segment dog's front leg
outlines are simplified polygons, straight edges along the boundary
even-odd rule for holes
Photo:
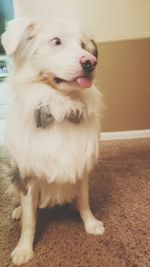
[[[22,218],[22,224],[21,235],[18,243],[14,250],[13,250],[11,255],[12,259],[12,262],[17,265],[20,265],[29,261],[33,256],[33,244],[35,232],[36,218],[36,214],[37,198],[34,194],[34,196],[33,195],[32,187],[30,186],[27,191],[27,193],[25,193],[21,192],[21,198]],[[33,199],[33,197],[34,198],[34,202]]]
[[[95,218],[91,211],[89,204],[89,200],[88,183],[88,178],[86,174],[78,183],[78,192],[77,203],[77,207],[79,211],[81,217],[84,223],[85,228],[87,233],[97,235],[102,235],[104,232],[104,228],[103,223]]]

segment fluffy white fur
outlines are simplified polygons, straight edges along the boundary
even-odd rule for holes
[[[7,126],[7,145],[12,158],[12,162],[19,169],[21,181],[25,181],[26,177],[30,177],[25,193],[20,190],[16,191],[22,204],[13,211],[13,218],[19,219],[22,213],[22,230],[20,239],[17,246],[12,253],[12,257],[13,263],[19,265],[28,261],[33,255],[33,244],[36,219],[35,215],[37,207],[43,208],[48,206],[61,205],[65,203],[75,202],[82,218],[87,232],[93,234],[103,234],[104,230],[103,224],[94,217],[90,209],[88,199],[88,176],[94,165],[99,155],[100,115],[101,109],[101,98],[100,93],[94,85],[87,89],[82,89],[76,81],[76,78],[84,75],[80,60],[81,58],[86,57],[90,60],[95,60],[94,52],[95,46],[88,36],[82,32],[81,28],[76,24],[68,22],[49,22],[33,21],[26,19],[19,19],[11,22],[8,27],[2,38],[2,42],[8,54],[13,56],[13,68],[11,77],[11,81],[13,92],[13,99]],[[34,115],[34,110],[39,106],[50,105],[51,113],[56,121],[44,129],[36,127]],[[77,110],[84,116],[79,124],[75,124],[65,119],[73,110],[74,114]],[[62,44],[58,46],[54,44],[56,36],[61,39]],[[64,82],[56,83],[55,77],[62,78]],[[93,80],[92,73],[89,79]]]

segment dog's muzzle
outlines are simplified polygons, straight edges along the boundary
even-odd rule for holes
[[[84,56],[81,58],[80,63],[83,69],[84,73],[89,74],[94,71],[95,68],[97,64],[97,60],[95,56],[91,55],[87,55],[89,56]]]

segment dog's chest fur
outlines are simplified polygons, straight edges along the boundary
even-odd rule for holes
[[[39,208],[52,207],[56,205],[62,205],[67,203],[71,203],[78,195],[78,185],[76,182],[75,184],[69,183],[57,184],[59,183],[52,183],[48,184],[44,181],[36,181],[35,186],[36,184],[36,190],[38,190],[39,194],[38,202],[38,206]]]
[[[61,95],[48,87],[31,86],[25,94],[17,95],[13,103],[8,122],[7,141],[9,149],[20,170],[22,176],[33,175],[39,178],[45,179],[49,183],[55,182],[58,183],[66,183],[64,182],[74,183],[83,176],[83,172],[91,170],[95,161],[98,156],[99,148],[99,116],[100,108],[99,95],[94,87],[77,97],[73,97]],[[40,105],[44,105],[49,104],[52,114],[56,121],[44,129],[36,127],[34,115],[34,110]],[[72,123],[64,118],[72,111],[78,110],[84,113],[83,118],[78,124]]]

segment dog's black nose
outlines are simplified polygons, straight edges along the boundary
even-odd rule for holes
[[[86,72],[90,72],[93,71],[94,67],[90,60],[88,60],[83,63],[81,63],[82,66],[84,71]]]
[[[86,56],[81,58],[80,62],[82,67],[84,71],[85,72],[90,73],[94,70],[97,63],[97,59],[92,55],[90,56]]]

